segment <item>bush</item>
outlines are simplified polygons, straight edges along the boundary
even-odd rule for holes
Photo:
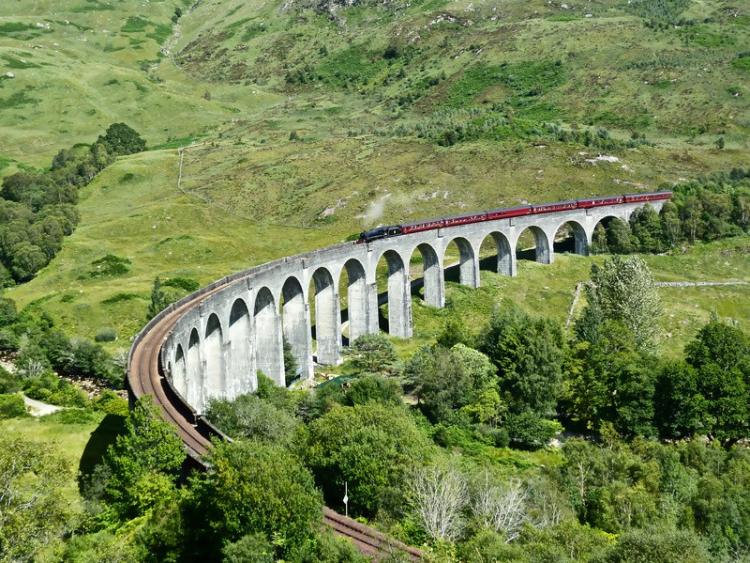
[[[293,416],[258,397],[251,394],[237,396],[234,400],[212,399],[209,403],[206,413],[207,418],[220,429],[233,438],[249,438],[268,443],[289,444],[299,423]]]
[[[23,389],[27,396],[31,398],[59,406],[76,407],[84,407],[88,406],[89,402],[85,393],[74,385],[62,379],[50,372],[45,372],[40,375],[28,378],[23,381]]]
[[[117,340],[117,334],[115,329],[110,327],[106,327],[108,328],[103,328],[98,331],[95,336],[95,342],[111,342]]]
[[[125,155],[140,152],[146,149],[146,143],[135,130],[124,123],[116,123],[109,126],[105,134],[99,137],[97,142],[102,144],[106,147],[109,154],[116,155]]]
[[[0,397],[0,420],[3,419],[13,418],[27,415],[25,404],[23,398],[20,394],[2,394]]]
[[[14,393],[20,390],[21,386],[19,379],[12,374],[1,366],[0,367],[0,394]]]

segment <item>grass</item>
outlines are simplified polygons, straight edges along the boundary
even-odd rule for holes
[[[623,4],[600,1],[566,10],[541,0],[506,1],[501,18],[488,6],[462,1],[402,4],[382,10],[364,6],[343,10],[344,26],[325,15],[228,0],[214,10],[202,5],[184,14],[168,56],[159,53],[172,30],[173,5],[153,3],[146,18],[137,0],[116,3],[80,2],[61,9],[53,0],[22,1],[0,7],[0,59],[40,66],[15,69],[16,78],[0,82],[0,151],[6,164],[0,175],[25,166],[46,166],[60,147],[93,140],[111,122],[126,121],[144,134],[151,151],[120,159],[81,192],[81,224],[54,261],[31,282],[8,292],[21,305],[40,302],[68,331],[92,337],[101,326],[113,327],[124,343],[143,323],[153,278],[188,277],[205,284],[228,273],[281,256],[334,243],[376,224],[531,202],[650,189],[715,170],[727,170],[747,161],[748,95],[734,95],[747,77],[738,48],[750,38],[750,26],[726,15],[717,1],[686,6],[673,2]],[[449,284],[449,299],[469,316],[491,309],[498,295],[508,292],[531,307],[564,319],[573,285],[587,276],[589,261],[562,257],[550,270],[523,262],[520,277],[511,281],[487,274],[478,293]],[[612,149],[619,162],[587,163],[600,151],[538,135],[533,131],[550,120],[569,130],[607,126],[613,139],[626,141],[633,130],[646,134],[654,146]],[[741,259],[730,258],[731,272],[708,249],[705,256],[657,257],[664,277],[745,276]],[[447,148],[418,133],[420,127],[446,121],[445,107],[462,114],[454,123],[492,129],[491,133]],[[104,278],[90,277],[93,262],[108,255],[124,259],[125,270]],[[683,18],[712,21],[679,29],[644,27],[643,21]],[[418,332],[431,333],[442,318],[415,304]],[[45,43],[30,55],[23,33],[42,33]],[[303,70],[308,82],[290,85],[284,81],[288,71]],[[174,149],[185,146],[181,185],[177,191],[179,157]],[[49,29],[35,27],[54,7],[56,15]],[[728,145],[720,152],[712,144],[720,133]],[[698,308],[707,315],[713,306],[707,298]]]
[[[34,442],[38,443],[40,448],[51,450],[66,460],[70,469],[69,478],[62,492],[75,508],[80,508],[81,500],[79,493],[77,475],[82,463],[85,465],[100,458],[94,450],[100,450],[102,444],[109,444],[122,423],[113,422],[111,416],[106,417],[101,413],[90,412],[87,417],[79,417],[77,422],[65,422],[65,417],[57,414],[36,418],[25,417],[0,421],[0,431]]]

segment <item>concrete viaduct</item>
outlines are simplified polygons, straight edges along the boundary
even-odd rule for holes
[[[624,203],[585,209],[579,209],[476,223],[386,238],[366,243],[345,243],[267,263],[222,279],[185,299],[199,302],[181,314],[164,340],[159,356],[163,372],[172,389],[199,415],[212,397],[230,398],[256,389],[258,371],[262,371],[279,385],[284,385],[283,337],[290,343],[303,379],[312,378],[314,362],[326,365],[340,363],[342,353],[342,295],[346,300],[349,340],[379,331],[379,299],[376,271],[381,260],[387,265],[387,297],[389,334],[407,339],[412,333],[412,296],[409,264],[417,252],[422,257],[424,302],[435,307],[443,307],[445,298],[444,273],[447,247],[453,242],[458,246],[460,283],[474,288],[480,285],[479,250],[485,240],[493,241],[497,254],[497,272],[511,276],[517,275],[516,247],[521,234],[528,229],[534,237],[536,261],[548,264],[554,260],[554,239],[565,224],[573,231],[575,253],[587,255],[596,225],[610,216],[627,221],[634,210],[644,203]],[[664,202],[651,202],[658,211]]]

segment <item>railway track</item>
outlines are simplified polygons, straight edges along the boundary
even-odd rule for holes
[[[165,310],[146,326],[136,338],[130,352],[127,379],[128,390],[132,398],[136,399],[146,395],[152,396],[164,419],[175,427],[193,463],[199,467],[205,469],[202,459],[211,446],[210,437],[227,438],[214,428],[179,399],[164,376],[160,363],[161,348],[179,317],[230,282],[226,281],[215,285],[195,296],[181,301]],[[323,514],[323,522],[338,535],[350,539],[363,555],[379,559],[395,553],[404,555],[413,561],[419,561],[422,555],[420,551],[390,538],[375,530],[325,507]]]

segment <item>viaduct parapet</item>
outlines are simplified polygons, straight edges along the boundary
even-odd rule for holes
[[[446,249],[454,242],[459,250],[458,268],[460,283],[474,288],[480,285],[479,250],[485,240],[491,240],[497,250],[496,272],[514,277],[517,272],[516,246],[522,233],[528,229],[534,237],[536,261],[548,264],[554,261],[554,241],[559,230],[567,224],[573,233],[575,253],[588,254],[596,225],[611,217],[626,221],[641,202],[546,213],[461,225],[385,238],[365,243],[346,243],[270,262],[224,278],[169,307],[172,312],[180,310],[161,343],[159,368],[173,398],[198,416],[212,397],[231,398],[257,389],[257,371],[263,372],[279,385],[285,385],[283,338],[290,343],[302,379],[312,379],[314,363],[329,365],[341,362],[345,332],[349,341],[379,331],[379,298],[376,274],[380,262],[387,264],[388,333],[404,339],[412,335],[412,295],[409,265],[413,257],[420,256],[423,268],[424,302],[437,308],[445,306]],[[653,201],[649,203],[659,211],[664,201]],[[345,299],[346,322],[342,322],[342,303]],[[132,347],[150,330],[148,325]],[[132,392],[133,383],[129,368],[129,384]]]

